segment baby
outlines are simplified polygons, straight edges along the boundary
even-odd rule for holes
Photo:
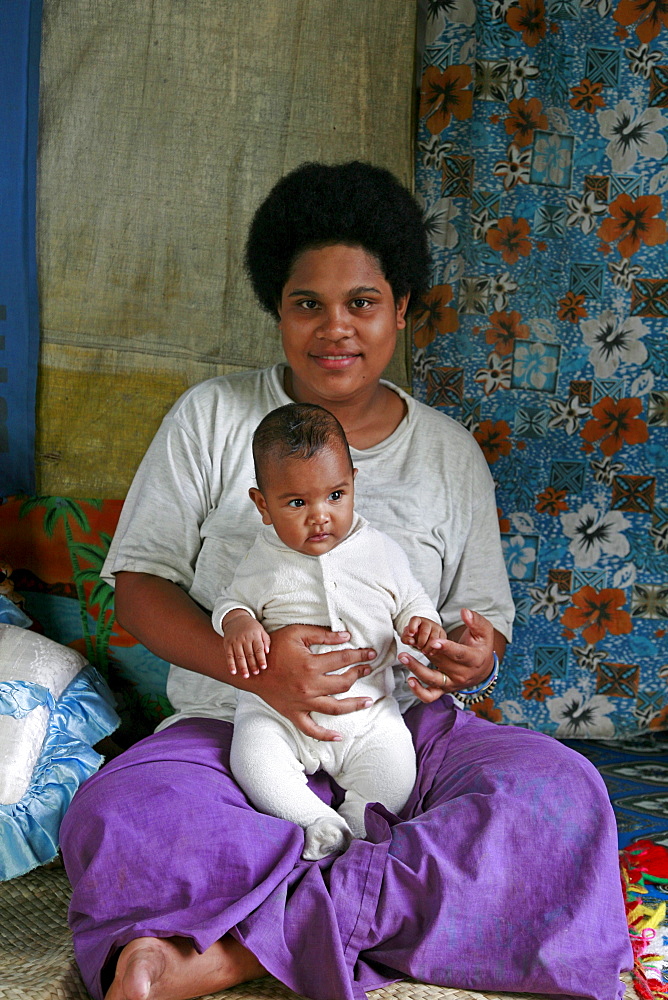
[[[349,644],[312,647],[316,653],[331,649],[371,647],[377,652],[368,675],[357,680],[345,696],[367,696],[367,708],[337,718],[340,742],[322,742],[307,736],[255,694],[239,692],[230,762],[237,781],[258,809],[302,826],[305,831],[304,859],[315,860],[346,849],[351,839],[366,837],[364,814],[367,803],[378,802],[396,814],[403,808],[413,788],[416,772],[414,747],[394,697],[395,629],[404,642],[429,654],[446,636],[430,598],[412,575],[404,550],[354,511],[354,470],[343,428],[331,413],[315,405],[289,404],[267,414],[252,437],[257,486],[248,491],[265,524],[228,587],[215,604],[212,624],[224,638],[226,659],[231,673],[250,674],[266,668],[272,630],[294,623],[321,625],[351,634]],[[338,812],[326,805],[307,787],[306,776],[323,768],[347,792]],[[331,727],[332,716],[312,712],[313,720]]]

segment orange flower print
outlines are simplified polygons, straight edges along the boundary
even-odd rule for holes
[[[625,443],[631,445],[645,442],[648,438],[648,430],[646,422],[638,417],[643,405],[639,398],[626,398],[617,400],[608,396],[599,401],[592,409],[592,419],[587,422],[580,433],[582,438],[591,445],[599,440],[602,453],[607,456],[611,456],[621,449]]]
[[[511,29],[522,33],[522,39],[525,44],[530,47],[536,46],[546,33],[547,29],[545,18],[544,0],[519,0],[518,5],[510,8],[506,14],[506,21]]]
[[[583,110],[588,113],[593,113],[596,109],[605,106],[605,100],[601,93],[603,86],[603,82],[598,82],[592,83],[588,78],[584,78],[579,85],[571,88],[572,92],[574,96],[569,100],[569,104],[576,110]]]
[[[486,343],[494,345],[497,355],[512,355],[515,338],[528,338],[530,334],[529,327],[525,324],[520,323],[520,313],[516,311],[509,312],[499,311],[491,313],[490,318],[491,326],[485,331]]]
[[[662,211],[662,202],[660,197],[656,195],[640,196],[634,200],[626,193],[621,193],[609,206],[610,218],[606,218],[598,229],[597,234],[601,239],[609,243],[619,240],[618,249],[623,257],[628,258],[638,251],[642,243],[653,246],[665,243],[668,239],[665,220],[654,218]]]
[[[558,490],[553,487],[548,487],[538,495],[535,509],[540,513],[546,513],[555,516],[562,512],[568,510],[568,504],[565,500],[566,494],[566,490]]]
[[[559,300],[559,307],[557,310],[558,317],[563,321],[568,321],[572,323],[576,323],[581,319],[587,316],[588,312],[584,305],[586,298],[585,294],[579,294],[569,291],[563,298]]]
[[[621,0],[613,16],[618,23],[623,26],[635,25],[636,34],[641,42],[648,43],[659,35],[662,27],[668,28],[668,0]]]
[[[440,134],[449,124],[453,116],[459,120],[470,118],[472,114],[473,93],[470,87],[472,80],[472,70],[467,64],[450,66],[444,70],[434,65],[427,67],[422,80],[419,116],[425,119],[425,123],[432,135]]]
[[[528,256],[531,252],[531,244],[527,237],[530,231],[530,226],[527,220],[523,218],[513,219],[509,215],[498,220],[496,226],[490,228],[486,234],[486,240],[492,249],[499,251],[505,261],[509,264],[515,264],[521,256]]]
[[[503,420],[495,422],[484,420],[473,434],[483,452],[488,463],[493,464],[503,455],[509,455],[512,445],[509,439],[510,427],[508,423]]]
[[[649,724],[649,728],[655,730],[664,730],[668,725],[668,706],[664,706],[659,713],[650,720]]]
[[[471,705],[471,711],[480,718],[496,723],[501,723],[503,716],[501,710],[495,707],[493,699],[489,696],[484,699]]]
[[[448,284],[441,284],[433,287],[420,299],[415,309],[415,316],[413,334],[415,345],[419,348],[425,347],[433,341],[438,334],[452,333],[458,329],[459,321],[457,310],[447,305],[453,298],[452,287]]]
[[[509,519],[503,516],[502,509],[497,507],[497,514],[499,525],[499,530],[506,533],[510,532],[511,528],[511,523]]]
[[[505,120],[505,128],[507,133],[513,136],[513,141],[517,146],[522,147],[530,145],[533,139],[533,129],[546,129],[548,125],[547,115],[541,113],[543,103],[535,97],[529,100],[517,99],[510,101],[508,108],[511,113]]]
[[[544,702],[547,697],[553,695],[554,692],[550,684],[551,678],[550,674],[541,675],[540,673],[534,671],[529,678],[523,680],[524,691],[522,693],[522,697],[527,700],[534,700],[540,702]]]
[[[592,586],[585,586],[572,595],[573,605],[567,609],[561,619],[561,623],[568,629],[576,630],[582,628],[582,638],[588,643],[593,645],[603,639],[608,632],[614,636],[632,632],[632,621],[630,615],[621,608],[626,600],[624,590],[611,588],[597,591]]]

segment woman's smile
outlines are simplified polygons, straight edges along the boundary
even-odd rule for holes
[[[310,353],[310,357],[325,370],[345,370],[355,363],[356,360],[361,357],[361,354],[346,353],[344,354],[332,354],[334,353],[322,354]]]

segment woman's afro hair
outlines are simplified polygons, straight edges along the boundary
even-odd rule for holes
[[[409,311],[429,285],[431,264],[422,212],[412,195],[389,171],[360,161],[337,165],[305,163],[278,181],[256,212],[250,227],[245,254],[245,266],[260,304],[276,318],[283,290],[298,256],[306,250],[337,244],[361,247],[377,259],[396,300],[410,292]]]

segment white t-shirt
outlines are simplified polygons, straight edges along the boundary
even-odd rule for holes
[[[284,363],[268,369],[214,378],[189,389],[168,412],[133,479],[101,576],[113,585],[116,571],[151,573],[179,584],[203,607],[210,610],[254,541],[259,525],[259,515],[247,492],[255,483],[251,447],[254,428],[270,410],[291,402],[283,387]],[[403,547],[412,570],[439,611],[446,632],[461,623],[460,608],[470,607],[486,617],[509,640],[514,610],[500,544],[493,482],[482,452],[468,431],[449,417],[413,399],[391,383],[384,383],[404,399],[408,412],[394,433],[378,444],[365,450],[350,449],[354,465],[359,469],[355,485],[355,505],[359,513]],[[187,717],[209,717],[233,721],[237,690],[227,684],[172,665],[166,692],[176,712],[165,724]],[[408,686],[395,692],[403,710],[416,700]]]

